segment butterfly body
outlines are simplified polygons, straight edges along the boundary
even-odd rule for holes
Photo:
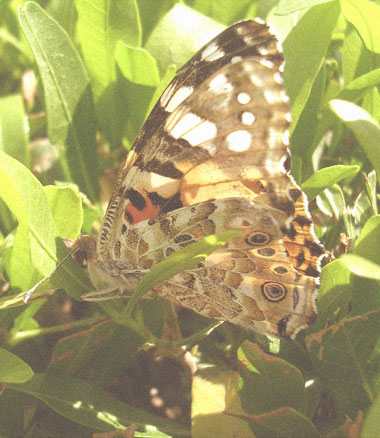
[[[289,174],[290,156],[288,148],[289,109],[281,78],[283,58],[275,39],[264,24],[251,20],[231,26],[204,47],[181,69],[162,95],[141,130],[129,154],[108,207],[97,242],[87,246],[90,275],[95,286],[104,288],[104,283],[131,290],[153,266],[174,252],[209,235],[235,229],[242,234],[208,257],[205,261],[194,268],[178,274],[154,288],[156,293],[206,316],[229,321],[262,332],[284,337],[292,337],[314,319],[320,255],[324,252],[314,234],[305,196]]]

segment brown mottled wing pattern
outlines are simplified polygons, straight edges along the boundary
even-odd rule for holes
[[[305,197],[289,175],[290,161],[287,136],[289,123],[288,100],[283,90],[281,76],[283,60],[275,39],[264,24],[251,20],[231,26],[206,45],[181,69],[160,98],[144,125],[134,144],[108,207],[98,241],[96,266],[131,289],[139,278],[156,263],[173,251],[205,236],[228,229],[242,229],[243,235],[207,258],[203,265],[178,275],[156,288],[157,292],[204,315],[227,320],[268,333],[283,336],[293,336],[313,319],[319,260],[322,250],[314,235]]]

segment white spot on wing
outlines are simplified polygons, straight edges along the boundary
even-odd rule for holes
[[[249,149],[251,144],[251,139],[252,139],[251,135],[248,131],[244,130],[238,130],[240,131],[235,131],[229,134],[226,139],[227,139],[228,145],[228,149],[235,152],[241,152],[245,151]]]
[[[222,73],[216,76],[210,81],[209,88],[213,90],[213,92],[218,94],[232,91],[233,88],[231,83],[229,83],[227,77]]]
[[[189,131],[181,137],[188,141],[191,145],[196,146],[200,144],[215,138],[217,132],[217,128],[215,124],[209,121],[204,121],[194,128]]]
[[[259,53],[263,56],[269,55],[268,54],[269,52],[267,48],[262,46],[260,47],[257,48],[257,49]]]
[[[250,112],[246,111],[244,111],[241,116],[241,122],[245,125],[249,126],[253,124],[255,120],[255,116]]]
[[[148,191],[154,190],[158,195],[163,197],[168,198],[174,195],[177,191],[180,183],[179,180],[163,176],[153,172],[143,172],[146,173],[145,181],[148,186]]]
[[[242,57],[238,55],[231,58],[231,63],[236,63],[242,61]]]
[[[184,134],[196,126],[202,121],[201,117],[200,117],[193,113],[189,113],[180,118],[180,119],[170,131],[169,131],[172,136],[177,139],[181,137]]]
[[[280,97],[283,102],[287,103],[289,102],[289,98],[285,92],[283,91],[280,92]]]
[[[256,87],[260,87],[260,89],[263,85],[263,82],[261,78],[258,76],[254,74],[251,74],[250,77],[251,81]]]
[[[260,62],[259,63],[264,66],[272,69],[274,67],[274,63],[271,61],[266,59],[262,59],[258,61]]]
[[[279,145],[279,134],[278,129],[274,128],[270,128],[268,129],[269,133],[268,140],[268,145],[270,149],[272,149],[277,148],[275,147]]]
[[[273,78],[275,82],[281,85],[283,84],[283,81],[282,76],[279,72],[275,72],[277,73],[274,73]]]
[[[192,94],[193,90],[193,87],[181,87],[175,92],[171,98],[167,99],[167,97],[164,92],[161,98],[161,103],[165,108],[166,111],[171,112],[175,110],[188,96]],[[163,102],[164,99],[168,100],[165,105]]]
[[[245,104],[249,103],[251,99],[249,95],[249,94],[243,92],[238,94],[237,99],[240,104]]]
[[[204,60],[209,61],[209,62],[217,60],[221,58],[225,55],[225,53],[216,43],[212,43],[207,46],[206,47],[201,54],[201,59]]]
[[[289,144],[289,131],[287,131],[289,130],[285,131],[282,137],[282,141],[284,145],[288,146]]]
[[[265,21],[264,21],[260,18],[259,17],[255,17],[253,21],[254,21],[262,25],[265,25]]]
[[[264,97],[269,104],[274,104],[278,102],[278,98],[276,94],[270,90],[264,90]]]

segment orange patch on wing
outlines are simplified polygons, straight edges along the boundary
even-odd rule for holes
[[[128,217],[132,218],[132,222],[129,222],[133,225],[141,221],[153,218],[153,217],[157,216],[160,211],[160,205],[153,205],[151,201],[148,197],[144,196],[145,202],[146,200],[146,204],[145,209],[139,210],[130,203],[129,202],[125,208],[124,215],[128,221]]]

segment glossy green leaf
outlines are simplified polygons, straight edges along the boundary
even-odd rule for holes
[[[0,98],[0,149],[24,164],[28,167],[30,166],[30,154],[28,144],[28,126],[26,120],[26,115],[23,102],[21,95],[18,94]]]
[[[178,436],[189,436],[189,430],[185,427],[174,423],[162,417],[150,414],[120,401],[113,397],[110,393],[86,380],[53,374],[37,374],[29,382],[18,385],[11,385],[12,389],[32,395],[40,399],[57,412],[77,423],[99,430],[108,431],[125,428],[132,423],[142,426],[149,424],[155,425],[164,431],[174,433]]]
[[[341,263],[343,263],[353,274],[358,276],[375,280],[380,280],[380,265],[374,263],[364,258],[357,255],[351,254],[345,254],[340,257]]]
[[[359,166],[336,165],[321,169],[313,174],[309,179],[302,184],[302,189],[308,197],[309,201],[313,200],[320,192],[345,178],[348,178],[354,176],[360,170]]]
[[[339,100],[334,100],[330,102],[330,108],[354,134],[367,157],[376,171],[378,179],[380,178],[380,150],[378,146],[380,142],[380,126],[365,110],[350,102]]]
[[[380,33],[378,25],[380,21],[380,7],[376,3],[366,0],[342,0],[341,3],[342,13],[346,20],[352,23],[358,31],[368,50],[370,50],[376,53],[380,53]]]
[[[48,121],[49,138],[54,143],[65,145],[65,161],[64,165],[68,178],[72,178],[87,195],[94,201],[97,197],[97,187],[94,183],[97,179],[97,164],[95,140],[95,121],[89,79],[79,55],[64,30],[35,3],[27,2],[24,7],[19,9],[19,21],[35,56],[44,87],[45,102]]]
[[[115,58],[125,78],[132,82],[141,85],[156,87],[160,82],[159,74],[156,61],[149,53],[146,49],[130,47],[121,41],[119,41],[116,47]]]
[[[25,382],[29,380],[33,377],[34,373],[30,366],[16,355],[0,347],[0,383],[21,383]]]

